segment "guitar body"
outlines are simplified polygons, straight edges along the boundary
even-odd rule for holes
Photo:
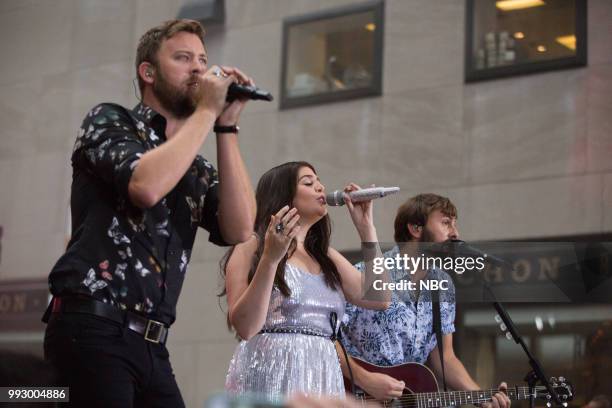
[[[405,383],[405,390],[401,397],[390,401],[379,401],[384,407],[403,408],[431,408],[453,406],[468,404],[477,404],[491,400],[494,394],[500,391],[496,389],[465,391],[451,391],[439,392],[436,378],[432,371],[424,365],[417,363],[408,363],[400,365],[384,367],[368,363],[358,358],[352,357],[353,361],[368,371],[385,374]],[[549,401],[551,397],[545,386],[537,386],[534,391],[524,386],[516,386],[507,388],[506,393],[511,400],[525,400],[530,398],[535,394],[535,398]],[[551,386],[561,402],[566,403],[573,400],[573,386],[563,377],[551,377],[550,382]],[[358,389],[355,396],[359,399],[368,400],[375,399],[362,390]],[[352,392],[350,380],[345,377],[344,381],[347,394]]]
[[[404,382],[410,391],[406,391],[403,395],[408,395],[412,393],[427,393],[438,392],[438,384],[434,374],[429,368],[419,363],[408,363],[400,365],[390,366],[382,366],[371,364],[353,356],[352,360],[368,371],[385,374]],[[345,377],[344,382],[347,393],[351,393],[351,384],[350,379]]]

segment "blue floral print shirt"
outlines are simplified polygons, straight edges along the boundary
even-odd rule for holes
[[[414,362],[424,364],[437,343],[433,326],[431,295],[430,290],[422,289],[418,295],[413,291],[393,291],[392,302],[389,308],[383,311],[364,309],[347,302],[342,329],[342,342],[349,354],[376,365],[388,366]],[[450,276],[444,271],[434,269],[427,271],[424,280],[449,280],[449,290],[440,292],[441,326],[443,335],[454,332],[455,306],[455,290]],[[409,280],[411,275],[405,271],[394,268],[389,271],[391,281],[398,282],[404,279]],[[382,255],[387,258],[395,258],[399,251],[397,246]],[[362,262],[354,266],[360,271],[364,272],[364,264]]]
[[[143,210],[133,205],[129,200],[128,189],[130,178],[142,155],[165,142],[166,119],[144,104],[138,104],[132,111],[115,104],[105,103],[94,107],[85,117],[74,146],[72,157],[73,176],[71,192],[72,234],[66,251],[53,268],[49,277],[50,290],[54,296],[86,295],[114,306],[122,310],[131,310],[170,325],[175,319],[176,304],[183,282],[198,226],[210,231],[210,241],[224,246],[217,219],[218,197],[217,193],[218,179],[216,169],[203,157],[197,155],[191,167],[171,192],[153,207]]]

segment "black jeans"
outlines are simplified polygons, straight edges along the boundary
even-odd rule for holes
[[[143,336],[128,329],[113,321],[86,314],[72,313],[52,314],[46,330],[44,344],[45,358],[54,365],[59,374],[59,386],[69,386],[70,406],[81,407],[184,407],[184,403],[177,385],[169,360],[169,355],[165,346],[146,341]]]

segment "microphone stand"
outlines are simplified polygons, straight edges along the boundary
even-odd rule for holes
[[[547,407],[551,407],[551,399],[559,406],[567,407],[567,402],[562,402],[547,378],[539,362],[533,355],[519,334],[517,329],[512,320],[503,306],[496,298],[491,287],[481,274],[481,276],[484,288],[490,297],[492,304],[514,341],[522,347],[527,357],[532,370],[526,375],[524,379],[528,384],[530,396],[530,404],[531,408],[535,408],[536,385],[538,381],[547,389],[548,393]],[[465,242],[458,240],[451,240],[449,244],[454,244],[449,248],[448,244],[441,248],[433,246],[434,253],[441,250],[446,253],[450,252],[453,257],[457,256],[460,252],[458,249],[460,245],[465,245]],[[490,256],[489,260],[505,268],[508,262],[498,257]]]
[[[486,289],[493,300],[493,305],[504,325],[505,325],[513,340],[522,347],[529,361],[532,370],[528,372],[524,379],[528,384],[530,396],[530,407],[535,408],[535,391],[537,382],[540,381],[543,386],[545,386],[549,394],[547,404],[549,408],[551,405],[551,397],[558,406],[567,407],[567,402],[562,402],[547,378],[538,360],[533,355],[519,334],[517,329],[512,320],[505,309],[502,304],[497,301],[489,284],[482,278],[484,288]]]

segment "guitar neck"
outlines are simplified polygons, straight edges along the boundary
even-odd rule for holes
[[[444,407],[453,405],[478,404],[484,402],[490,401],[499,390],[495,389],[487,390],[465,391],[436,392],[426,393],[406,394],[396,400],[390,401],[377,401],[386,407],[432,408]],[[530,398],[529,388],[525,386],[515,387],[507,389],[507,395],[510,400],[525,400]],[[361,400],[374,400],[371,396],[360,397]],[[535,391],[547,389],[542,386],[538,386]]]
[[[424,365],[417,363],[407,363],[399,365],[386,367],[371,364],[354,357],[354,361],[368,371],[382,373],[403,381],[407,384],[404,394],[399,398],[389,401],[380,401],[364,392],[357,394],[357,398],[364,402],[374,400],[385,407],[428,408],[434,408],[472,404],[478,404],[490,401],[499,390],[495,389],[470,391],[459,391],[439,392],[437,383],[433,372]],[[531,393],[528,386],[516,386],[507,388],[506,393],[510,400],[527,400],[533,396],[537,399],[549,398],[547,387],[537,385]],[[563,402],[567,402],[573,400],[573,390],[571,384],[563,377],[559,377],[559,382],[554,376],[551,380],[552,388]],[[345,382],[346,389],[351,389],[351,382]]]
[[[411,403],[416,403],[416,408],[431,408],[442,407],[452,405],[475,404],[490,401],[499,390],[495,389],[487,390],[465,391],[457,391],[430,393],[421,393],[403,396],[401,399],[410,399]],[[522,400],[529,399],[531,395],[527,386],[508,388],[507,395],[510,400]],[[536,387],[536,389],[545,389],[545,387]]]

